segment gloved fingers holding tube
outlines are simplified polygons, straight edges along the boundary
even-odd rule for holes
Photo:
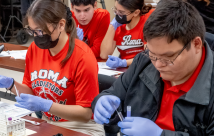
[[[16,96],[15,99],[17,100],[18,104],[15,104],[15,106],[27,109],[33,111],[41,111],[48,112],[50,109],[53,103],[53,101],[51,100],[47,100],[40,97],[28,94],[22,94],[24,93],[20,94],[20,97]]]
[[[96,104],[94,112],[94,118],[95,122],[99,123],[100,124],[104,124],[104,123],[108,124],[112,114],[115,112],[115,107],[118,108],[120,104],[120,99],[118,97],[111,95],[108,95],[100,97]]]
[[[152,121],[146,118],[136,117],[127,117],[122,121],[124,122],[119,122],[118,125],[121,129],[121,132],[126,135],[137,136],[160,136],[163,130]]]

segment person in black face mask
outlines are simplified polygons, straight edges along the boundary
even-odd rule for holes
[[[111,9],[115,12],[115,17],[111,23],[104,39],[101,45],[101,52],[100,57],[103,59],[108,59],[106,64],[110,67],[112,68],[125,67],[129,66],[132,62],[135,55],[144,50],[143,29],[144,24],[149,16],[152,12],[154,10],[149,10],[151,9],[151,5],[145,5],[144,0],[115,0],[115,6]],[[111,56],[113,53],[116,47],[117,47],[120,53],[120,59],[119,57]]]
[[[104,130],[102,125],[96,124],[92,117],[91,101],[99,94],[98,77],[97,78],[98,72],[97,61],[90,47],[82,41],[77,38],[77,34],[76,25],[70,10],[61,0],[35,0],[31,5],[26,15],[26,30],[30,35],[34,36],[34,40],[29,47],[26,56],[25,65],[26,63],[25,71],[22,84],[17,82],[12,78],[0,75],[0,88],[5,88],[18,96],[16,98],[17,102],[16,106],[37,112],[42,112],[42,119],[47,121],[48,123],[84,133],[94,136],[100,136],[104,135]],[[16,87],[19,91],[20,95],[16,94]]]

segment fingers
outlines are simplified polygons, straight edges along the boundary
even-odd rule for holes
[[[122,129],[127,129],[132,127],[132,122],[118,122],[118,126]]]
[[[132,117],[125,117],[124,122],[133,122],[134,120],[134,118]]]
[[[110,104],[106,102],[102,103],[104,102],[101,102],[98,109],[97,109],[100,114],[104,117],[106,118],[110,118],[111,117],[111,113],[113,109],[112,108]]]
[[[109,123],[109,119],[106,118],[102,116],[99,112],[100,111],[95,111],[95,114],[94,115],[97,121],[96,122],[100,124],[104,124],[104,123],[108,124]]]
[[[25,101],[21,98],[17,96],[15,98],[17,102],[22,102]]]
[[[121,132],[126,135],[131,136],[134,134],[133,129],[121,129]]]
[[[119,107],[120,103],[120,99],[118,97],[114,96],[110,96],[109,98],[111,102],[110,103],[114,105],[116,109]]]
[[[24,105],[19,104],[15,104],[15,106],[22,108],[27,109]]]

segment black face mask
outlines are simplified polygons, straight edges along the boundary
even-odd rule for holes
[[[121,19],[117,14],[116,16],[116,21],[121,24],[129,24],[132,20],[132,19],[129,21],[127,21],[127,15],[123,15]]]
[[[41,49],[47,49],[54,48],[57,44],[59,40],[59,37],[54,41],[52,41],[51,36],[47,34],[43,35],[42,37],[36,36],[34,38],[35,44]],[[60,36],[61,32],[60,32],[59,36]]]

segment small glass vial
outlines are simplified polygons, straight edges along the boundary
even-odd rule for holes
[[[11,125],[12,123],[12,118],[10,116],[8,119],[8,124]],[[9,132],[9,136],[12,136],[12,128],[10,128]]]

